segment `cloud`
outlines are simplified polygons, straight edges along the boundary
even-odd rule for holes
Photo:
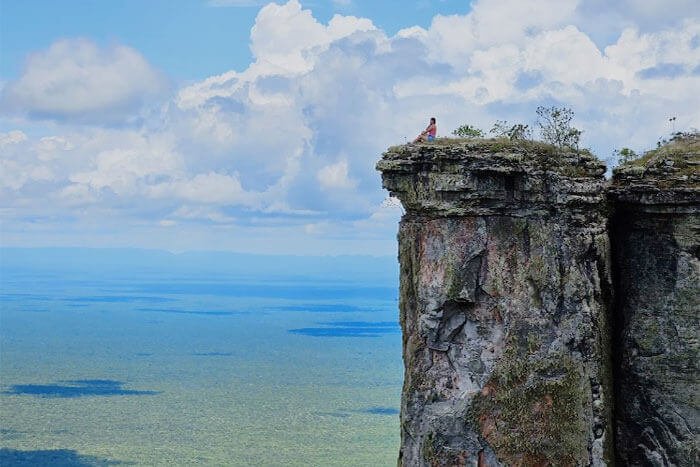
[[[351,179],[348,174],[348,164],[346,160],[341,160],[336,163],[322,167],[317,173],[317,178],[323,190],[345,189],[345,190],[354,188],[357,184],[357,181]]]
[[[156,198],[174,198],[189,202],[218,205],[247,205],[251,203],[251,198],[242,187],[238,177],[211,172],[203,174],[198,174],[189,179],[177,180],[153,185],[149,187],[149,194]]]
[[[348,16],[335,15],[325,27],[312,16],[311,10],[304,10],[298,0],[291,0],[283,5],[271,3],[261,9],[251,30],[251,50],[257,61],[274,67],[281,72],[307,72],[313,67],[316,57],[332,43],[359,31],[368,31],[376,29],[370,20]]]
[[[160,221],[160,224],[164,226],[171,226],[178,223],[174,219],[191,221],[194,220],[205,220],[220,224],[232,224],[235,220],[235,218],[227,215],[220,210],[206,206],[198,205],[183,205],[169,215],[172,219],[167,219]]]
[[[29,183],[36,182],[44,182],[53,180],[55,176],[51,167],[38,158],[34,162],[23,157],[6,157],[10,154],[20,156],[29,150],[31,143],[28,137],[24,132],[17,130],[4,133],[0,133],[0,155],[5,156],[0,158],[0,194],[4,191],[8,191],[16,192],[24,187]]]
[[[0,134],[0,147],[17,144],[23,142],[27,140],[26,134],[18,130],[14,130],[9,132]]]
[[[157,231],[138,230],[139,239],[187,250],[187,241],[263,250],[275,242],[294,251],[302,245],[328,252],[392,252],[399,209],[380,205],[385,196],[373,166],[385,147],[412,139],[436,115],[440,136],[465,123],[488,130],[496,119],[533,125],[537,105],[567,105],[576,111],[575,125],[584,130],[583,144],[606,159],[616,147],[628,146],[640,152],[668,132],[668,116],[677,116],[676,129],[700,126],[700,77],[696,71],[700,58],[700,18],[665,12],[667,27],[655,29],[630,14],[603,43],[591,32],[597,19],[578,1],[537,0],[526,6],[517,1],[478,0],[466,15],[436,16],[428,28],[409,26],[390,37],[366,18],[336,15],[327,23],[320,22],[296,0],[261,7],[251,32],[252,62],[246,69],[228,72],[182,86],[155,111],[143,114],[129,126],[77,125],[78,115],[93,115],[89,109],[60,117],[50,126],[38,126],[31,120],[9,127],[0,136],[0,195],[0,211],[17,232],[35,232],[37,220],[69,219],[79,225],[91,219]],[[138,104],[120,117],[138,113]],[[118,66],[103,60],[106,70]],[[625,14],[610,6],[609,14]],[[112,62],[121,62],[117,54],[110,54]],[[39,55],[52,55],[53,46]]]
[[[29,55],[24,70],[19,78],[6,84],[0,96],[0,109],[5,112],[61,121],[96,122],[123,122],[134,117],[135,112],[149,99],[161,94],[166,88],[166,80],[136,50],[122,45],[100,47],[86,39],[68,39],[57,41],[46,50]]]
[[[47,166],[32,166],[22,165],[12,161],[0,160],[0,187],[4,187],[13,190],[18,190],[28,183],[34,181],[38,182],[51,180],[54,177],[52,172]]]
[[[694,0],[617,0],[613,2],[606,0],[583,0],[578,2],[576,10],[570,21],[584,31],[598,46],[602,48],[615,42],[619,37],[622,30],[633,28],[643,33],[647,33],[676,28],[682,25],[684,18],[700,18],[700,3]]]

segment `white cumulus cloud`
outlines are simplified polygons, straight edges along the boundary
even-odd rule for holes
[[[312,68],[319,53],[327,48],[330,43],[358,31],[367,31],[375,29],[371,21],[367,19],[348,16],[335,15],[326,26],[318,22],[313,16],[311,10],[304,10],[298,0],[291,0],[283,5],[271,3],[262,8],[251,31],[251,51],[258,62],[274,66],[281,72],[306,72]]]
[[[357,184],[357,182],[349,177],[348,168],[348,162],[345,160],[341,160],[336,163],[322,167],[317,173],[317,177],[322,189],[326,190],[339,189],[349,189],[354,188]]]
[[[4,111],[48,119],[107,122],[121,122],[129,118],[148,99],[163,92],[166,86],[164,78],[134,49],[121,45],[101,47],[86,39],[68,39],[57,41],[46,50],[32,54],[27,59],[24,70],[19,78],[6,84],[0,97],[0,106]]]

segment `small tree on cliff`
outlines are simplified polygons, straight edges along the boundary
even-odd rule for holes
[[[640,157],[636,152],[629,148],[623,147],[624,148],[614,150],[613,154],[618,160],[618,164],[624,164],[632,161]]]
[[[537,125],[539,126],[542,140],[558,147],[578,148],[580,138],[582,131],[577,129],[571,125],[574,115],[573,110],[565,107],[558,107],[554,106],[550,107],[539,106],[536,110],[537,116]]]
[[[472,126],[465,124],[454,130],[452,134],[458,137],[467,138],[482,138],[485,136],[482,130]]]

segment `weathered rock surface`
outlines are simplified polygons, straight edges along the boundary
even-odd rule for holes
[[[611,224],[615,278],[617,329],[613,345],[615,361],[617,456],[622,465],[664,465],[699,466],[700,399],[700,139],[696,137],[674,142],[648,154],[641,160],[620,168],[614,172],[610,195],[614,211]]]
[[[609,247],[606,226],[604,165],[586,152],[558,154],[546,145],[490,140],[465,142],[454,141],[402,146],[389,149],[376,167],[382,172],[384,187],[401,200],[406,210],[399,228],[400,302],[405,378],[402,399],[400,464],[409,466],[444,465],[603,465],[612,462],[611,386],[608,311],[611,294]]]

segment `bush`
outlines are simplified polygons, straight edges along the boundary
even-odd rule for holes
[[[452,132],[453,135],[464,138],[482,138],[485,136],[483,131],[475,127],[470,126],[466,124],[461,126]]]

